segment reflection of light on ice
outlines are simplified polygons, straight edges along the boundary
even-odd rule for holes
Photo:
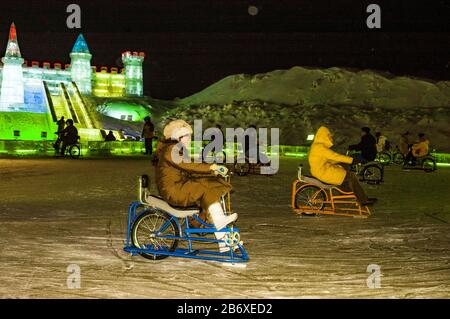
[[[247,263],[221,263],[221,265],[234,268],[240,268],[242,269],[247,267]]]

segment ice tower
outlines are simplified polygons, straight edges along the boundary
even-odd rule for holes
[[[122,54],[122,61],[124,65],[125,69],[125,94],[131,96],[143,96],[143,69],[142,65],[145,57],[145,53],[141,52],[140,53],[127,51]]]
[[[78,37],[70,54],[71,62],[71,73],[72,79],[77,85],[81,93],[86,94],[91,94],[92,88],[91,80],[92,80],[91,58],[92,56],[89,51],[87,44],[82,34],[81,33]]]
[[[2,59],[3,64],[0,99],[0,111],[10,111],[19,110],[24,104],[24,94],[23,71],[22,67],[24,60],[21,55],[17,39],[16,29],[14,23],[12,23],[10,29],[8,42],[5,55]]]

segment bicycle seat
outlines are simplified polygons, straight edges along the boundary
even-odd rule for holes
[[[165,200],[160,197],[153,195],[149,195],[145,197],[144,203],[152,207],[160,209],[178,218],[183,218],[197,214],[201,211],[197,206],[186,207],[170,206]]]
[[[337,185],[332,184],[328,184],[324,183],[317,179],[311,176],[307,175],[303,175],[302,177],[302,181],[309,183],[324,189],[329,189],[333,187],[337,187]]]
[[[199,207],[197,205],[187,206],[179,206],[173,205],[169,203],[168,203],[171,207],[177,210],[184,211],[195,210],[199,210]]]

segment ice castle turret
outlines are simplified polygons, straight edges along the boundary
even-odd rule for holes
[[[143,62],[146,55],[142,52],[133,52],[127,51],[122,54],[122,61],[124,65],[125,69],[125,94],[129,96],[143,96]]]
[[[22,67],[24,60],[21,55],[17,39],[16,27],[13,22],[10,27],[9,37],[5,55],[2,59],[3,64],[0,99],[0,111],[8,111],[19,110],[24,104],[24,92],[23,71]]]
[[[86,94],[91,94],[92,90],[92,82],[91,84],[92,77],[91,60],[92,56],[89,51],[89,49],[83,35],[81,33],[78,37],[70,54],[71,62],[71,75],[72,79],[77,85],[81,93]]]

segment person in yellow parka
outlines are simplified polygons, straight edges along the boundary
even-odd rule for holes
[[[355,174],[346,169],[338,163],[349,164],[355,163],[357,160],[351,157],[339,154],[330,149],[333,144],[333,139],[330,131],[326,126],[321,126],[318,130],[316,134],[309,153],[308,159],[312,176],[327,184],[340,185],[343,191],[354,192],[357,199],[362,205],[368,205],[372,204],[377,200],[374,198],[368,198],[365,192],[361,186]]]
[[[412,145],[408,154],[405,160],[405,164],[406,163],[412,162],[412,165],[415,165],[417,156],[418,157],[422,157],[428,155],[429,151],[429,140],[426,138],[424,133],[420,133],[419,135],[418,133],[418,141]]]

